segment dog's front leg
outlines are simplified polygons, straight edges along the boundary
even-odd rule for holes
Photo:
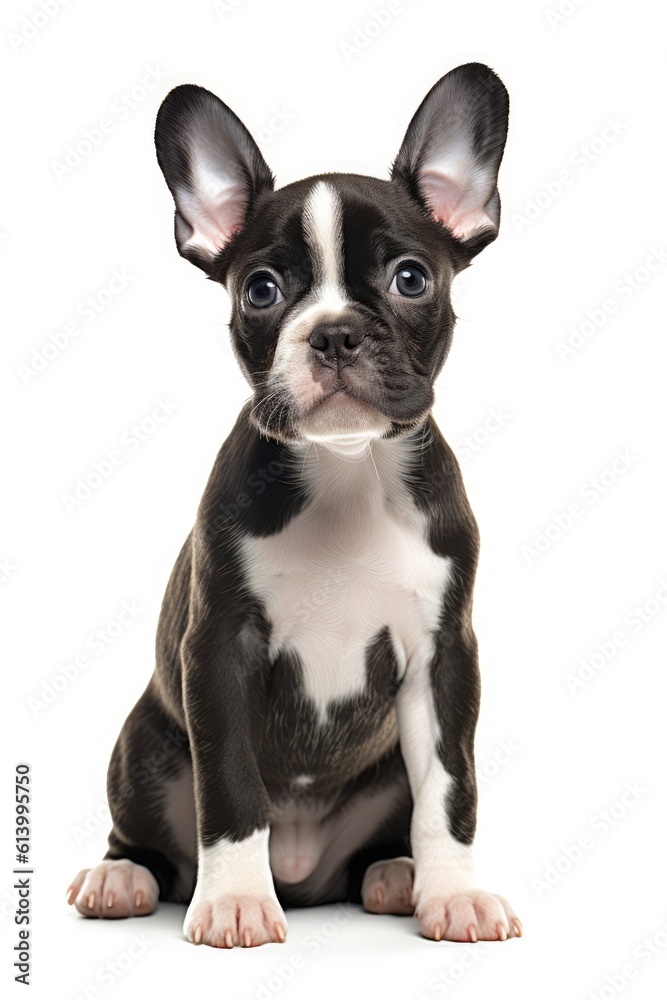
[[[198,841],[198,870],[196,888],[185,918],[184,933],[190,941],[218,947],[249,946],[286,939],[286,920],[276,895],[269,865],[269,799],[257,765],[256,750],[261,735],[266,666],[260,641],[249,624],[240,628],[236,637],[209,624],[191,629],[182,646],[184,700],[191,745]]]
[[[474,735],[479,705],[479,682],[476,640],[470,628],[454,627],[454,634],[445,631],[437,637],[435,653],[426,652],[409,663],[397,699],[400,740],[414,802],[411,830],[411,842],[415,868],[413,901],[424,937],[460,941],[495,940],[521,935],[521,925],[505,899],[477,888],[470,852],[475,830],[477,797],[474,764]]]

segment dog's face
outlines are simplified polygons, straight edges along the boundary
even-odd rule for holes
[[[227,287],[233,300],[231,330],[236,353],[254,392],[251,418],[262,433],[282,441],[339,441],[392,436],[412,430],[424,420],[433,402],[433,385],[450,345],[454,321],[450,298],[451,279],[497,234],[500,210],[496,179],[507,132],[508,98],[501,81],[487,68],[473,63],[448,73],[428,94],[410,124],[388,181],[354,175],[331,174],[308,178],[275,191],[271,173],[247,130],[226,106],[206,90],[186,85],[170,92],[159,112],[156,131],[158,158],[176,203],[176,238],[180,253]]]

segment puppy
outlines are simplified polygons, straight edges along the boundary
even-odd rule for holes
[[[471,862],[477,802],[473,745],[479,702],[477,646],[470,618],[479,539],[455,457],[431,417],[434,383],[448,354],[455,320],[450,298],[451,281],[497,234],[500,211],[497,177],[506,138],[509,98],[499,78],[485,66],[470,63],[447,74],[430,90],[409,125],[388,180],[332,172],[278,189],[259,149],[238,117],[214,95],[196,86],[178,86],[163,102],[156,124],[157,158],[175,202],[175,235],[179,253],[228,290],[232,303],[230,330],[236,355],[253,393],[218,455],[195,520],[169,580],[158,627],[156,671],[122,729],[111,759],[107,784],[113,824],[105,860],[74,878],[67,899],[89,918],[146,915],[160,899],[189,903],[183,931],[190,941],[220,948],[285,940],[284,907],[356,899],[370,912],[415,915],[425,938],[475,942],[521,935],[521,924],[504,898],[479,890]]]

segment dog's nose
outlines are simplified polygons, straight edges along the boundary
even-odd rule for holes
[[[320,362],[325,366],[339,369],[345,366],[355,364],[359,354],[359,348],[365,337],[365,333],[355,325],[347,323],[335,323],[328,322],[318,324],[313,330],[309,338],[309,342]]]

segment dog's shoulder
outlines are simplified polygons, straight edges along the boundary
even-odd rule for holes
[[[231,432],[219,450],[198,510],[193,538],[195,546],[213,550],[227,539],[235,539],[242,535],[265,536],[278,532],[302,505],[305,499],[304,491],[289,473],[291,457],[286,446],[277,441],[261,435],[250,420],[250,402],[243,407]]]
[[[452,557],[459,567],[476,568],[479,550],[479,530],[466,493],[460,467],[456,456],[439,429],[433,417],[429,417],[414,439],[419,450],[406,484],[417,507],[427,516],[430,544],[436,554]]]

